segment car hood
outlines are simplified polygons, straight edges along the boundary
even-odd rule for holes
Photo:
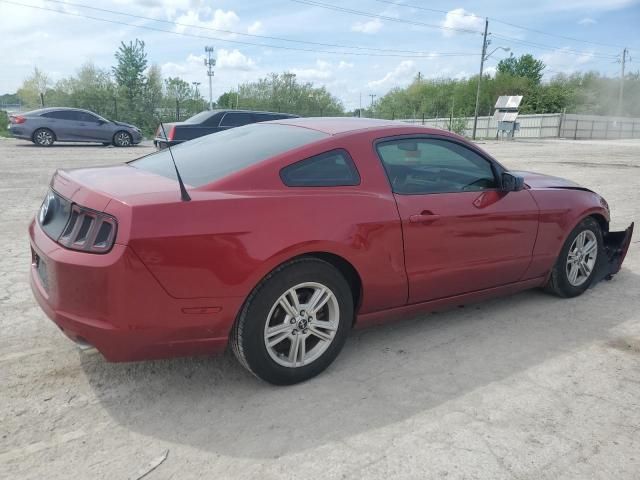
[[[510,171],[514,174],[523,177],[526,185],[533,189],[544,188],[576,189],[581,190],[590,191],[590,190],[570,180],[559,177],[551,176],[533,172],[523,171]]]
[[[136,129],[138,128],[134,125],[122,122],[116,121],[112,121],[115,125],[122,126],[134,129]]]

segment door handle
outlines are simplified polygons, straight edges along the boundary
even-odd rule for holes
[[[409,223],[429,223],[437,220],[442,217],[439,215],[435,214],[429,210],[425,210],[418,214],[414,214],[409,217]]]

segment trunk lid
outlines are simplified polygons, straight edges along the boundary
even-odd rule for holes
[[[59,170],[55,173],[51,183],[52,188],[62,196],[82,206],[98,211],[105,211],[110,202],[114,200],[129,206],[180,201],[180,191],[178,183],[174,180],[163,177],[125,164],[113,166],[75,169],[71,170]]]

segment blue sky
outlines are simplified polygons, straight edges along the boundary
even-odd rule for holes
[[[491,50],[495,47],[509,47],[514,54],[531,53],[548,64],[548,73],[595,70],[610,76],[618,75],[620,66],[615,59],[627,45],[634,60],[627,66],[630,71],[640,70],[640,0],[539,0],[535,2],[489,1],[483,2],[404,0],[311,0],[322,3],[410,22],[406,23],[332,10],[290,0],[241,1],[165,0],[107,0],[91,3],[86,0],[68,0],[67,4],[45,0],[10,0],[14,3],[0,2],[0,30],[2,41],[2,67],[0,71],[0,93],[15,91],[25,77],[37,66],[47,72],[53,81],[71,74],[86,60],[106,69],[114,63],[113,54],[121,40],[142,39],[146,42],[149,61],[160,65],[165,76],[179,75],[189,81],[201,81],[204,94],[207,80],[203,64],[204,44],[216,47],[218,64],[214,81],[213,98],[242,82],[254,80],[270,72],[292,71],[302,80],[325,86],[349,108],[368,103],[370,93],[381,95],[391,88],[406,85],[419,70],[427,78],[470,76],[477,73],[482,39],[479,33],[466,33],[458,30],[478,31],[483,28],[483,19],[469,15],[490,16]],[[257,35],[331,44],[372,48],[378,51],[299,44],[249,36]],[[79,5],[84,5],[183,24],[162,23],[83,8]],[[492,72],[497,62],[509,54],[499,50],[487,62],[488,71]],[[590,42],[586,43],[521,29],[510,24]],[[132,24],[113,24],[82,18],[78,14]],[[71,15],[20,6],[16,3],[67,12]],[[289,46],[309,51],[285,50],[275,46]],[[147,30],[144,26],[183,34]],[[437,10],[441,12],[408,7],[402,4]],[[456,53],[460,56],[441,56],[442,53]],[[195,38],[189,35],[212,37],[217,39]],[[234,42],[250,42],[262,45],[249,45]],[[379,55],[351,55],[347,52]]]

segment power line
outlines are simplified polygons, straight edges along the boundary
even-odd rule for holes
[[[489,20],[516,28],[529,31],[540,34],[572,41],[595,45],[618,48],[623,46],[620,45],[598,42],[591,41],[563,35],[543,31],[505,21],[488,16]],[[484,19],[484,17],[472,13],[448,11],[415,5],[412,4],[400,3],[390,0],[374,0],[374,1],[399,7],[405,7],[420,10],[453,15],[472,17],[480,19]]]
[[[403,19],[361,11],[343,7],[337,5],[324,3],[314,0],[290,0],[293,2],[313,6],[345,13],[350,13],[356,15],[384,20],[394,22],[444,30],[455,31],[466,33],[482,35],[481,31],[470,29],[451,27],[435,24],[431,24],[423,22]]]
[[[477,30],[452,27],[447,27],[443,25],[430,24],[413,20],[409,20],[366,12],[338,6],[339,5],[325,3],[315,0],[291,0],[289,1],[302,4],[355,15],[400,23],[444,30],[457,31],[464,33],[477,34],[482,35],[482,32]],[[549,45],[531,42],[500,34],[493,34],[494,37],[529,46],[535,48],[553,51],[562,51],[567,54],[597,56],[604,58],[617,58],[617,55],[596,54],[594,53],[575,50]]]
[[[40,6],[25,4],[8,0],[0,0],[0,2],[35,9],[81,18],[113,24],[144,29],[152,31],[188,37],[250,46],[316,53],[322,53],[342,55],[373,57],[425,58],[446,57],[478,56],[474,53],[454,52],[432,52],[420,54],[403,54],[354,52],[329,50],[309,49],[269,44],[265,44],[196,34],[162,29],[146,25],[134,24],[116,20],[97,17],[72,12],[68,12]],[[353,48],[345,46],[344,48]]]
[[[218,29],[210,27],[183,23],[152,17],[150,17],[87,5],[68,1],[56,0],[44,0],[45,2],[77,7],[123,16],[188,28],[193,28],[221,33],[236,35],[247,37],[311,45],[336,48],[343,48],[359,50],[365,50],[394,53],[406,53],[422,55],[428,55],[430,52],[412,50],[388,49],[369,47],[319,42],[290,39],[279,37],[246,33],[232,30]],[[466,53],[461,53],[461,55],[466,55]]]

